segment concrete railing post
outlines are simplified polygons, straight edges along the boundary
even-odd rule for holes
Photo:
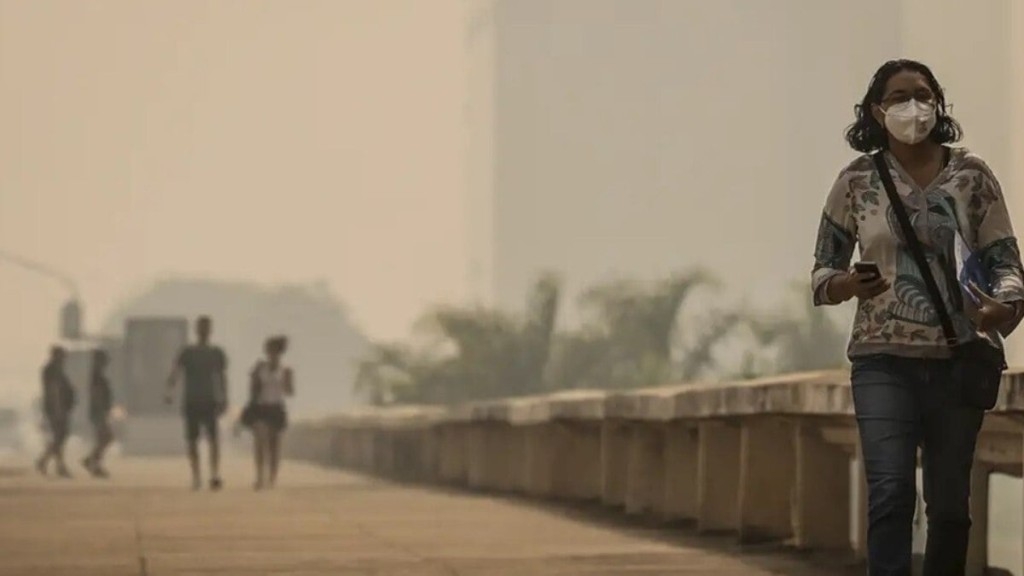
[[[738,426],[722,422],[706,421],[699,424],[698,483],[698,502],[697,525],[699,532],[722,532],[739,530],[739,485],[741,434]]]
[[[793,520],[794,542],[796,547],[805,549],[848,550],[851,545],[850,531],[851,513],[851,483],[850,479],[851,457],[841,447],[825,442],[816,425],[808,423],[801,423],[792,429],[795,452],[795,464]]]
[[[687,422],[669,422],[665,427],[663,447],[665,468],[664,475],[664,492],[660,514],[662,518],[668,521],[683,519],[696,519],[697,513],[698,491],[697,487],[699,443],[699,435],[697,426]]]
[[[549,428],[552,432],[550,439],[550,445],[554,451],[552,462],[554,469],[552,491],[556,497],[574,500],[595,500],[601,498],[602,458],[601,429],[588,423],[574,422],[553,422]]]
[[[551,440],[556,423],[544,423],[528,426],[525,431],[525,445],[524,464],[526,480],[525,492],[531,496],[542,497],[548,497],[552,495],[556,453],[555,446]]]
[[[315,456],[316,461],[326,466],[337,467],[345,467],[350,463],[346,463],[345,444],[347,440],[351,435],[350,430],[343,428],[325,428],[316,435],[323,437],[323,439],[316,448],[317,452]]]
[[[483,438],[484,442],[483,458],[485,459],[483,466],[483,487],[489,490],[498,490],[501,486],[506,457],[504,446],[504,424],[489,421],[483,426],[484,434]]]
[[[361,427],[350,431],[355,438],[357,449],[356,469],[369,472],[376,472],[374,458],[374,444],[373,431]]]
[[[783,541],[793,536],[791,505],[794,485],[794,474],[797,461],[792,430],[789,425],[779,420],[767,418],[751,418],[744,421],[741,428],[739,495],[739,537],[742,542]]]
[[[574,441],[572,447],[575,456],[574,461],[580,473],[579,491],[575,494],[579,499],[589,501],[600,501],[602,493],[602,466],[601,427],[593,422],[587,421],[570,424],[569,428],[573,435]]]
[[[404,480],[414,480],[419,479],[421,466],[420,461],[425,455],[419,443],[418,431],[413,429],[393,430],[390,435],[392,439],[390,449],[393,462],[393,475],[397,478]]]
[[[440,435],[439,474],[442,481],[451,483],[462,484],[467,482],[467,445],[466,426],[459,424],[450,424],[440,427]]]
[[[391,430],[378,430],[371,432],[373,440],[374,468],[387,477],[394,475],[396,469],[395,432]]]
[[[569,425],[563,422],[555,421],[546,427],[545,441],[550,452],[548,461],[551,468],[549,482],[549,497],[565,500],[571,500],[575,498],[579,473],[574,470],[574,457],[571,453],[572,447],[572,431]]]
[[[322,464],[334,467],[339,467],[343,466],[341,459],[342,456],[341,445],[342,436],[339,429],[327,429],[324,434],[326,438],[326,444],[324,452],[319,455],[318,459]]]
[[[602,421],[601,436],[601,455],[602,501],[605,505],[614,506],[624,506],[627,481],[627,473],[629,445],[629,428],[626,422],[618,419],[607,419]]]
[[[479,489],[488,487],[486,474],[489,461],[487,452],[488,448],[487,439],[487,423],[472,422],[467,424],[466,453],[467,483],[469,487]]]
[[[352,435],[349,430],[342,428],[338,428],[331,431],[330,436],[331,447],[329,456],[325,461],[326,464],[342,468],[350,468],[352,465],[351,443]]]
[[[426,426],[416,431],[420,441],[420,447],[421,455],[419,463],[419,472],[420,478],[430,482],[436,482],[439,478],[440,435],[438,429],[433,426]]]
[[[410,467],[410,460],[408,451],[409,445],[409,440],[407,432],[403,430],[390,430],[386,436],[388,440],[385,446],[386,453],[390,462],[390,466],[389,475],[397,479],[407,479]]]
[[[367,433],[360,429],[346,429],[344,433],[348,438],[348,442],[351,452],[351,459],[349,463],[349,467],[356,470],[369,470],[368,458],[369,442],[367,438]]]
[[[359,469],[362,467],[363,449],[363,444],[362,435],[355,430],[349,429],[344,429],[340,432],[343,434],[347,460],[345,466],[351,469]]]
[[[519,443],[515,442],[519,428],[506,423],[498,423],[491,427],[489,438],[489,449],[488,453],[491,460],[489,467],[490,487],[503,492],[513,492],[518,467],[522,459]]]
[[[650,422],[633,423],[628,441],[627,478],[625,498],[625,509],[628,514],[640,514],[654,512],[663,508],[665,477],[663,430],[659,424]]]
[[[530,425],[518,425],[513,427],[513,437],[512,441],[514,445],[513,451],[517,457],[512,468],[512,491],[518,494],[528,494],[529,470],[528,464],[529,450],[528,444],[529,430],[534,426]]]

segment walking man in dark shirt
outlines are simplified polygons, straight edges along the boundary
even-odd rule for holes
[[[74,390],[64,370],[65,350],[58,346],[51,348],[50,358],[42,372],[42,384],[43,388],[42,403],[44,415],[51,433],[51,440],[44,452],[37,462],[37,469],[43,474],[47,473],[50,460],[55,460],[57,464],[57,474],[64,478],[71,478],[64,461],[64,446],[70,431],[70,415],[75,403]]]
[[[179,355],[168,381],[167,402],[173,402],[174,389],[179,378],[184,377],[184,387],[182,404],[189,458],[193,479],[193,488],[199,490],[202,485],[199,458],[198,442],[201,431],[209,443],[210,477],[210,489],[219,490],[222,486],[219,470],[220,448],[219,444],[218,421],[227,409],[226,356],[221,348],[210,344],[211,320],[203,315],[196,322],[197,343],[186,347]]]
[[[90,378],[89,391],[89,417],[95,431],[95,446],[93,450],[82,462],[86,470],[95,477],[106,478],[108,474],[103,466],[103,457],[106,450],[113,440],[113,434],[110,423],[110,415],[113,405],[113,397],[110,383],[106,375],[109,358],[106,352],[102,350],[96,350],[93,355],[93,361]]]

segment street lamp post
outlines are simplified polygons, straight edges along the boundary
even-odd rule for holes
[[[43,264],[16,255],[0,249],[0,261],[4,261],[58,282],[71,294],[69,300],[62,306],[60,314],[60,329],[61,337],[68,340],[76,340],[83,339],[82,320],[82,308],[77,283],[68,275]]]

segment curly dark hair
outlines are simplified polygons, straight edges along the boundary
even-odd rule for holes
[[[962,138],[963,131],[959,123],[948,114],[944,91],[929,67],[918,61],[903,59],[887,61],[876,71],[860,104],[855,106],[856,121],[847,129],[845,137],[850,146],[855,150],[866,153],[888,148],[889,142],[886,130],[873,116],[872,105],[881,104],[887,82],[896,74],[903,71],[917,72],[924,76],[936,98],[936,108],[937,122],[929,137],[933,142],[941,144],[957,142]]]
[[[287,351],[288,345],[288,338],[283,335],[279,335],[275,336],[272,336],[266,339],[265,344],[265,348],[267,352],[277,352],[283,354]]]

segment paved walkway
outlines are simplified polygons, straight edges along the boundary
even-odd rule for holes
[[[239,459],[227,466],[225,491],[218,493],[188,491],[185,460],[112,461],[110,467],[116,478],[103,482],[79,477],[71,482],[42,478],[21,467],[0,467],[0,576],[70,575],[79,576],[262,575],[509,576],[588,575],[621,576],[701,575],[734,576],[858,574],[862,572],[815,568],[788,555],[741,552],[731,545],[687,536],[684,531],[645,528],[602,520],[593,513],[498,498],[391,484],[287,462],[280,488],[271,492],[252,492],[247,464]]]

